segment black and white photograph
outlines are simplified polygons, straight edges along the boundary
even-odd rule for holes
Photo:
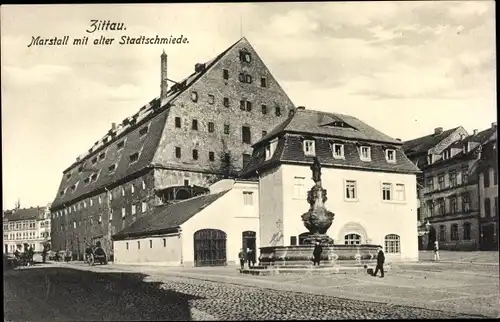
[[[84,4],[4,5],[0,8],[4,321],[147,321],[438,319],[500,318],[499,237],[495,1],[390,1]]]

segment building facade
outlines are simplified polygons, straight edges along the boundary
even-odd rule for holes
[[[479,177],[478,182],[479,208],[479,220],[480,246],[481,250],[498,250],[499,241],[499,219],[498,196],[498,162],[497,139],[497,131],[489,140],[483,144],[481,156],[478,167],[478,173]],[[496,127],[496,122],[491,125]]]
[[[425,205],[425,172],[427,167],[433,163],[439,161],[443,156],[443,151],[452,144],[468,136],[467,132],[463,127],[459,126],[458,127],[446,130],[441,127],[436,128],[433,133],[425,136],[403,142],[403,151],[407,156],[422,172],[417,177],[417,193],[418,197],[417,206],[417,223],[419,231],[419,249],[428,249],[433,246],[429,243],[430,232],[427,227],[429,224],[428,220],[429,214]]]
[[[434,241],[438,240],[441,249],[452,250],[478,250],[480,246],[479,217],[480,209],[480,202],[478,190],[479,170],[483,144],[496,132],[496,128],[493,127],[481,132],[475,130],[473,134],[456,141],[443,150],[439,159],[426,166],[424,170],[425,185],[422,204],[425,208],[426,218],[431,225],[427,248],[432,247]]]
[[[210,192],[177,202],[156,207],[152,213],[145,216],[120,232],[113,236],[115,256],[115,263],[122,264],[139,264],[144,263],[167,266],[222,266],[235,264],[239,262],[238,255],[241,248],[250,248],[258,251],[259,225],[259,216],[258,183],[251,181],[230,180],[226,179],[218,182],[210,187]]]
[[[51,238],[50,203],[47,207],[41,207],[21,208],[4,211],[3,214],[4,249],[3,250],[4,254],[13,253],[17,250],[20,252],[24,252],[24,245],[27,244],[34,249],[37,253],[42,252],[45,243],[50,244]]]
[[[64,171],[57,195],[52,205],[52,224],[53,248],[71,250],[75,256],[81,258],[86,245],[100,241],[106,251],[113,255],[113,245],[111,237],[151,211],[165,199],[172,187],[195,185],[205,187],[223,177],[235,176],[250,158],[252,144],[285,119],[293,104],[248,41],[242,38],[214,59],[204,64],[196,64],[192,74],[182,81],[173,82],[168,78],[167,57],[164,52],[161,56],[161,91],[160,96],[141,108],[138,113],[123,120],[119,126],[113,124],[108,133]],[[175,84],[169,87],[168,81]]]
[[[255,145],[252,157],[242,176],[259,176],[260,246],[283,246],[301,244],[308,233],[300,217],[308,210],[307,193],[313,186],[310,167],[316,156],[322,166],[322,185],[327,191],[326,208],[336,214],[328,233],[336,244],[380,244],[385,248],[386,256],[393,261],[405,260],[413,261],[418,259],[416,206],[417,202],[416,175],[420,170],[403,154],[400,141],[393,139],[351,116],[313,111],[299,107],[288,119]]]

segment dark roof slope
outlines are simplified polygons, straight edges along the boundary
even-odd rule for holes
[[[33,207],[29,208],[25,208],[14,210],[9,210],[4,212],[4,220],[12,221],[27,220],[33,220],[41,218],[45,210],[45,207]]]
[[[124,239],[128,237],[139,236],[143,236],[164,231],[170,229],[179,227],[195,215],[230,191],[229,190],[217,193],[199,196],[175,203],[159,206],[154,209],[152,213],[140,218],[128,227],[113,236],[114,240]]]
[[[303,109],[295,109],[291,116],[281,124],[276,127],[258,142],[253,146],[257,146],[263,142],[268,141],[281,133],[295,133],[334,137],[341,138],[376,142],[389,143],[401,146],[401,142],[390,137],[372,127],[360,120],[352,116],[335,113],[324,112],[320,111]],[[347,127],[342,127],[332,126],[336,122],[344,123]]]
[[[449,136],[461,126],[444,131],[439,134],[433,134],[410,140],[403,142],[403,150],[408,154],[414,154],[423,153],[423,152],[427,153],[427,151],[435,146],[440,142]]]
[[[83,198],[101,188],[112,184],[151,165],[167,120],[170,103],[193,84],[238,43],[247,39],[243,38],[236,42],[216,57],[205,64],[206,68],[190,75],[170,88],[165,99],[156,98],[142,108],[133,116],[126,119],[114,132],[110,130],[109,134],[114,133],[114,137],[107,135],[96,143],[89,153],[83,155],[80,159],[65,170],[58,191],[51,208],[56,210],[64,204],[68,205]],[[130,165],[129,156],[140,151],[139,159]],[[86,183],[83,181],[94,173],[98,174],[97,180]],[[147,135],[140,135],[140,131],[145,125],[149,125]],[[120,149],[116,145],[126,139],[124,148]],[[116,171],[109,172],[109,167],[116,163]],[[87,170],[80,173],[77,169],[81,166]],[[105,151],[105,158],[100,160],[99,155]],[[92,161],[96,157],[97,161],[94,165]],[[71,177],[66,177],[71,172]]]

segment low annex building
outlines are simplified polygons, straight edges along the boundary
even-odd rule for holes
[[[327,192],[326,208],[336,214],[332,225],[327,233],[333,239],[335,244],[347,244],[352,245],[369,243],[383,245],[388,259],[413,261],[418,259],[416,174],[420,171],[404,154],[399,140],[393,139],[352,116],[309,110],[299,106],[287,120],[277,127],[255,145],[251,160],[243,171],[242,177],[259,176],[260,246],[284,246],[301,244],[308,233],[300,217],[308,210],[307,192],[313,185],[310,168],[316,156],[322,167],[322,183]]]
[[[113,236],[114,258],[115,263],[122,264],[136,264],[145,263],[169,266],[223,266],[237,263],[240,248],[245,247],[257,249],[256,241],[259,237],[259,212],[258,183],[254,181],[246,181],[226,179],[218,182],[210,187],[210,193],[201,195],[188,199],[155,207],[152,212],[142,217],[125,229]]]

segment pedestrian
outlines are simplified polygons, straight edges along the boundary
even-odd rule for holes
[[[241,269],[244,269],[245,259],[245,253],[243,248],[241,248],[239,253],[238,256],[240,261],[240,265]]]
[[[253,250],[249,248],[247,248],[247,255],[248,267],[250,268],[252,266]]]
[[[438,261],[440,260],[439,253],[439,248],[438,241],[435,241],[434,244],[434,261]]]
[[[315,244],[313,252],[313,265],[316,266],[316,263],[319,267],[320,263],[321,255],[323,250],[322,247],[318,241]]]
[[[381,276],[379,277],[383,278],[384,276],[384,268],[385,256],[382,247],[378,247],[377,262],[376,268],[373,274],[373,276],[377,276],[378,271],[380,270],[381,274]]]

